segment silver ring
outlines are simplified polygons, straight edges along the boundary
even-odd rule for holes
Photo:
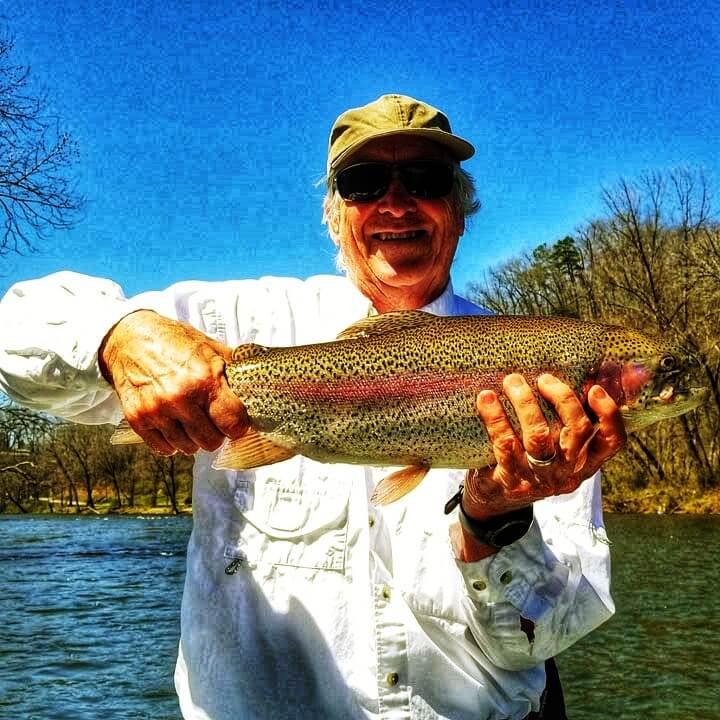
[[[539,459],[534,457],[528,453],[525,453],[528,464],[531,468],[544,468],[550,466],[555,460],[557,456],[556,452],[554,449],[552,454],[549,458],[545,459]]]

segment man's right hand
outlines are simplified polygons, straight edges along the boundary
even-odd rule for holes
[[[229,387],[224,373],[225,363],[231,359],[232,349],[210,338],[189,325],[169,319],[148,310],[139,310],[124,317],[108,332],[99,350],[99,360],[102,373],[113,385],[119,396],[125,417],[131,426],[154,451],[168,456],[178,451],[191,455],[201,448],[210,451],[217,449],[226,437],[237,438],[245,432],[249,424],[244,406]]]

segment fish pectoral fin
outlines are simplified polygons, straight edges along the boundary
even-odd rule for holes
[[[243,362],[262,355],[268,352],[269,348],[265,346],[253,343],[248,343],[236,346],[232,353],[232,362]]]
[[[283,461],[297,455],[296,451],[281,446],[266,436],[253,429],[249,429],[243,436],[237,439],[230,439],[226,440],[212,465],[216,469],[223,469],[246,470]]]
[[[110,443],[114,445],[120,445],[135,444],[144,442],[140,435],[137,434],[131,427],[127,420],[124,417],[117,426],[110,438]]]
[[[430,468],[423,465],[409,466],[400,470],[396,471],[385,477],[377,484],[371,498],[371,502],[376,505],[386,505],[396,501],[404,496],[420,484],[427,474]]]
[[[412,310],[410,311],[394,311],[364,318],[354,323],[345,329],[338,335],[336,339],[349,339],[383,334],[395,331],[420,327],[429,322],[436,320],[436,316],[420,310]]]

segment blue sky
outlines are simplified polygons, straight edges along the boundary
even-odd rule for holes
[[[80,144],[81,158],[75,174],[87,204],[78,226],[43,243],[41,254],[0,259],[0,292],[15,281],[65,268],[115,278],[129,294],[188,278],[220,279],[271,274],[302,276],[334,271],[334,251],[319,218],[328,131],[338,113],[392,91],[412,95],[444,109],[457,132],[475,143],[477,154],[465,165],[476,179],[483,208],[466,230],[453,271],[456,289],[481,276],[484,269],[543,243],[551,243],[602,213],[601,189],[648,172],[683,167],[702,169],[717,192],[720,151],[720,6],[717,1],[651,2],[403,2],[295,0],[291,2],[87,0],[24,0],[5,12],[5,23],[16,37],[14,60],[31,67],[35,88],[46,90],[58,115]]]

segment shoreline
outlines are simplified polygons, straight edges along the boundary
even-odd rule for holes
[[[685,496],[679,496],[667,491],[654,491],[644,490],[631,493],[624,492],[607,492],[603,498],[603,509],[604,513],[623,514],[671,514],[694,515],[720,515],[720,488],[709,490],[704,494],[689,493]],[[0,514],[9,516],[38,515],[156,516],[192,516],[192,506],[183,504],[178,513],[174,513],[169,505],[152,506],[142,505],[115,507],[108,503],[99,502],[94,509],[82,506],[78,509],[67,506],[50,511],[46,501],[28,504],[24,513],[8,505]]]
[[[701,493],[691,491],[684,493],[679,492],[675,489],[648,489],[629,492],[625,490],[612,492],[604,487],[603,492],[603,510],[608,513],[663,514],[706,515],[720,515],[720,488],[714,488]]]

